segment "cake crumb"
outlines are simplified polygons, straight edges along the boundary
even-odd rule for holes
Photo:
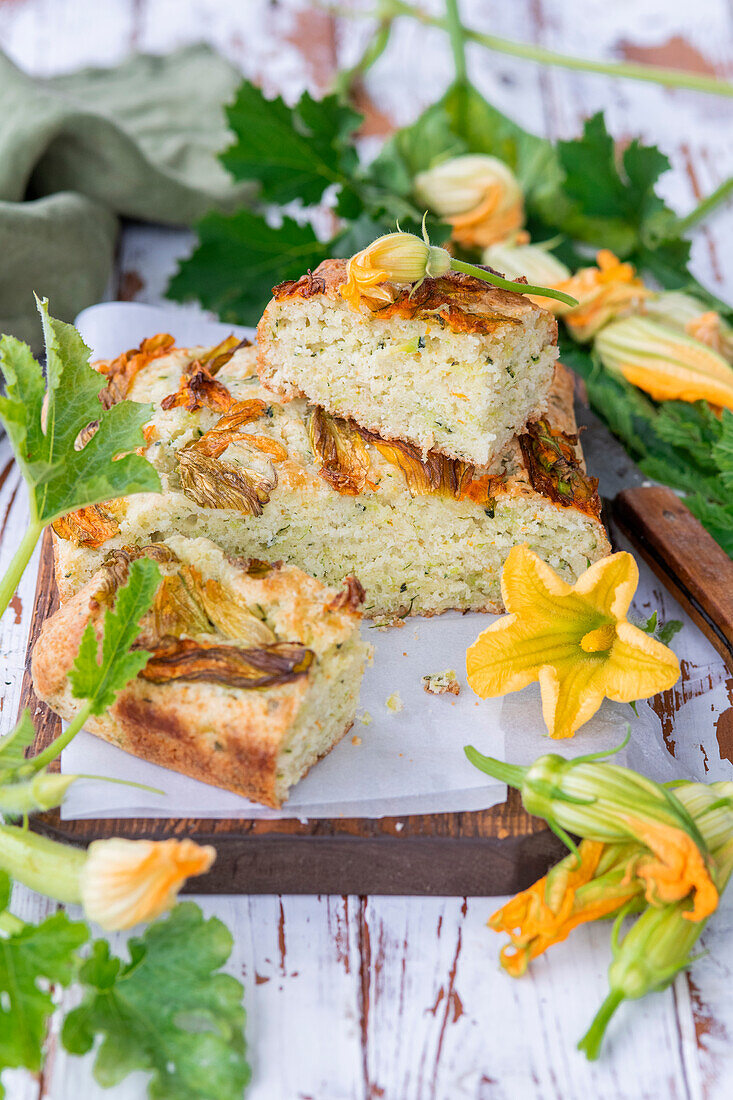
[[[422,675],[422,682],[423,688],[428,694],[439,695],[449,693],[456,696],[460,694],[460,685],[457,680],[455,670],[449,669],[439,673]]]
[[[393,692],[387,699],[385,704],[387,709],[395,713],[402,711],[404,708],[404,704],[398,692]]]
[[[352,745],[357,746],[362,745],[362,740],[360,736],[354,735],[351,740]]]
[[[389,614],[381,617],[375,617],[369,628],[384,631],[394,628],[400,628],[404,627],[404,620],[397,616]]]
[[[362,715],[359,716],[359,720],[363,725],[367,726],[371,724],[373,720],[371,713],[369,711],[365,711]]]

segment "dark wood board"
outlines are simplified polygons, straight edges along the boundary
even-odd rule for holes
[[[724,660],[729,670],[733,673],[733,561],[718,544],[671,489],[661,486],[645,486],[625,489],[615,497],[612,510],[614,519],[653,571],[677,599]]]
[[[329,893],[342,894],[493,895],[513,893],[530,885],[566,852],[542,820],[525,814],[516,791],[511,791],[506,802],[481,812],[416,815],[381,819],[316,819],[304,824],[294,819],[259,820],[158,818],[61,820],[58,810],[33,816],[31,827],[52,838],[79,845],[107,836],[160,839],[185,835],[217,848],[218,857],[210,873],[189,883],[192,893]],[[29,658],[43,622],[57,607],[51,538],[48,531],[44,535],[20,706],[30,707],[37,729],[33,754],[48,745],[59,734],[59,719],[33,695]]]

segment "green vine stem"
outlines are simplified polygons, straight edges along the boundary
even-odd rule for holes
[[[715,208],[726,200],[733,192],[733,175],[725,180],[709,195],[698,204],[688,215],[681,219],[678,227],[681,234],[686,233],[696,226],[711,214]]]
[[[578,300],[570,295],[553,288],[543,287],[516,281],[509,280],[475,265],[452,258],[450,265],[451,269],[483,280],[502,289],[522,294],[536,294],[559,301],[571,308],[578,305]]]
[[[17,589],[25,569],[29,561],[45,525],[31,522],[5,574],[0,581],[0,617],[4,613]]]
[[[36,772],[51,763],[72,740],[83,727],[91,713],[91,701],[87,701],[69,724],[66,730],[40,753],[33,757],[30,762]]]
[[[331,87],[332,93],[339,95],[343,100],[347,100],[351,97],[354,86],[369,70],[383,53],[389,42],[396,15],[388,15],[379,19],[374,33],[370,38],[357,62],[352,67],[338,71]]]
[[[703,74],[630,62],[610,62],[576,57],[531,44],[518,42],[463,27],[462,39],[476,43],[492,51],[538,63],[572,70],[630,79],[728,97],[733,97],[733,84]],[[415,19],[425,25],[439,28],[451,33],[451,19],[431,15],[402,0],[383,0],[377,14],[383,19],[388,12],[392,18],[403,16]],[[332,5],[329,10],[334,14],[363,14],[345,12]]]
[[[465,83],[467,78],[467,70],[465,52],[465,30],[461,20],[458,5],[458,0],[446,0],[446,20],[453,54],[456,80],[460,84]]]

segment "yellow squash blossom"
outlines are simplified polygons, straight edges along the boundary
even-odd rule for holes
[[[733,369],[726,359],[706,344],[670,326],[645,317],[631,317],[608,324],[596,337],[595,347],[605,368],[611,373],[620,375],[658,401],[677,399],[690,402],[705,400],[717,406],[733,409]]]
[[[452,158],[421,173],[415,179],[415,194],[419,203],[423,204],[453,227],[452,238],[460,245],[469,249],[486,247],[500,241],[527,239],[527,234],[520,232],[524,223],[523,195],[515,176],[506,164],[493,156],[478,154],[467,154]]]
[[[496,697],[522,688],[535,681],[540,683],[544,719],[552,738],[570,737],[596,713],[605,697],[621,702],[632,702],[671,688],[679,676],[679,661],[671,650],[627,621],[627,613],[638,583],[638,569],[632,556],[624,552],[608,556],[587,569],[573,586],[566,582],[524,544],[511,549],[503,568],[501,586],[503,601],[509,613],[488,627],[467,651],[468,684],[481,698]]]
[[[508,902],[490,918],[489,925],[494,931],[507,933],[511,940],[500,952],[500,964],[510,975],[517,977],[525,972],[530,961],[546,951],[551,945],[563,941],[577,925],[613,914],[642,891],[640,882],[627,874],[628,853],[638,851],[638,845],[605,845],[599,841],[583,840],[578,849],[579,855],[571,853],[542,878]]]
[[[581,269],[569,278],[553,285],[578,299],[578,305],[570,309],[556,305],[553,310],[561,315],[573,337],[581,342],[587,341],[613,318],[635,311],[651,293],[637,276],[632,265],[620,262],[611,251],[604,249],[597,253],[595,266]]]

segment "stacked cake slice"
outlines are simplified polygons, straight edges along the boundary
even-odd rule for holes
[[[522,295],[506,292],[472,277],[452,272],[440,278],[427,278],[415,289],[395,288],[393,303],[355,311],[339,293],[346,279],[345,261],[327,260],[312,275],[278,286],[258,326],[258,367],[263,383],[286,399],[301,395],[333,414],[348,418],[385,439],[401,440],[419,448],[424,458],[430,450],[481,467],[497,463],[512,439],[542,410],[550,391],[557,354],[557,325],[554,317]]]
[[[333,586],[354,573],[366,590],[364,614],[383,619],[461,609],[501,611],[500,569],[511,547],[525,541],[570,582],[608,549],[594,480],[585,474],[575,428],[570,377],[555,361],[554,320],[518,295],[506,294],[459,274],[426,281],[412,297],[397,287],[394,306],[377,313],[349,311],[336,291],[345,274],[341,261],[330,261],[311,276],[276,292],[260,326],[260,347],[226,345],[212,349],[163,349],[133,373],[125,357],[104,366],[111,392],[154,405],[145,454],[160,472],[163,494],[143,494],[85,511],[57,525],[58,582],[64,597],[84,584],[112,549],[164,540],[176,534],[210,537],[230,555],[282,560]],[[443,387],[432,409],[454,446],[448,455],[426,431],[428,400],[418,357],[430,353],[429,384]],[[461,456],[494,453],[486,423],[501,423],[501,455],[477,464]],[[345,395],[349,371],[355,376],[346,408],[339,397],[326,402],[329,379]],[[411,403],[420,410],[411,436],[404,427],[412,393],[421,390]],[[365,381],[368,363],[383,390],[383,401]],[[445,399],[445,392],[472,394],[465,408]],[[302,370],[305,348],[311,346],[311,371]],[[320,405],[291,394],[302,391],[318,397]],[[397,353],[402,338],[419,350]],[[386,359],[375,353],[381,343],[393,350]]]

